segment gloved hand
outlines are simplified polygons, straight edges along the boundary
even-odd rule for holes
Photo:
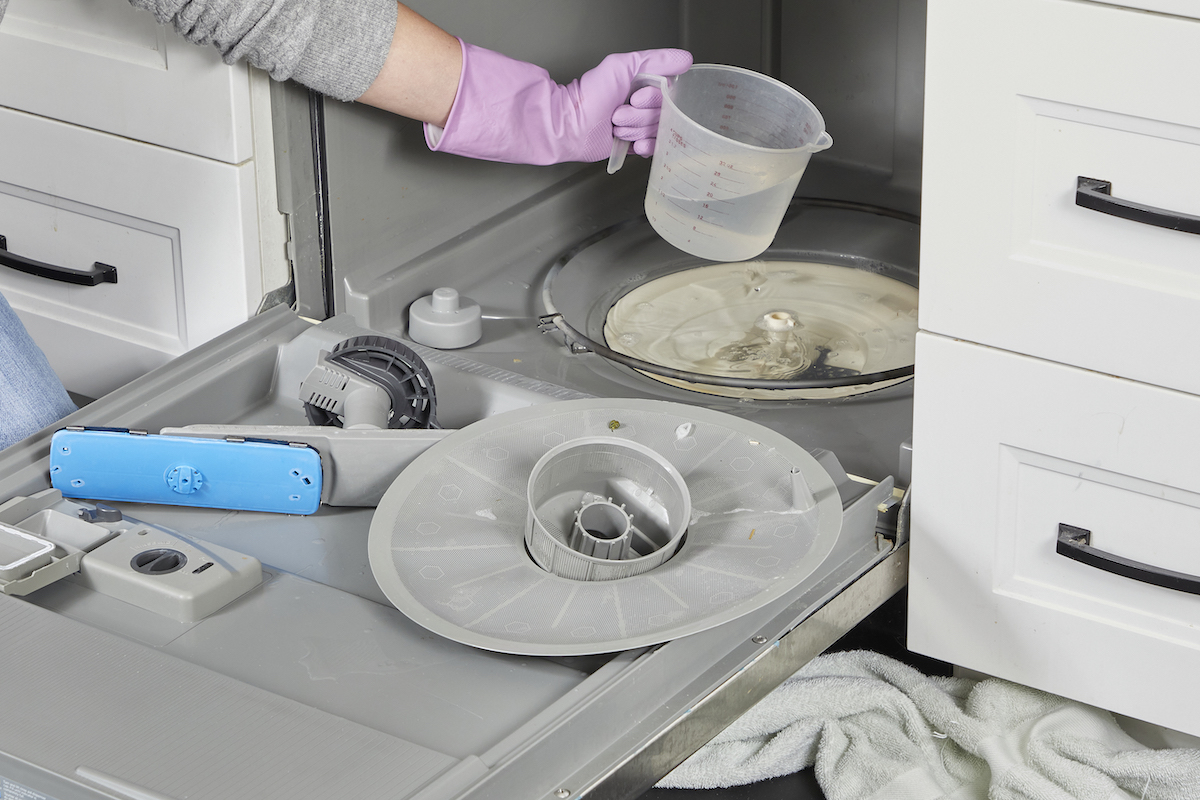
[[[643,156],[652,153],[662,94],[655,86],[636,91],[631,104],[626,104],[633,77],[640,72],[668,76],[682,74],[693,63],[689,52],[675,49],[652,50],[609,55],[602,63],[565,87],[554,82],[543,68],[462,42],[463,66],[457,94],[444,129],[425,124],[426,140],[431,150],[502,162],[545,165],[572,161],[593,162],[608,158],[614,134],[634,143],[633,150]]]
[[[629,103],[621,106],[614,112],[612,119],[614,136],[632,143],[629,150],[641,156],[648,157],[653,155],[662,102],[662,90],[657,86],[648,86],[637,90],[629,99]]]

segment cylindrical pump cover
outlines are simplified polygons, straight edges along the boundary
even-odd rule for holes
[[[525,539],[530,553],[540,567],[561,577],[583,580],[612,580],[648,572],[668,560],[678,550],[691,514],[691,502],[686,483],[676,468],[662,456],[638,442],[608,437],[586,437],[568,441],[548,450],[531,470],[528,486],[529,512]],[[612,531],[576,531],[580,521],[594,516],[602,507],[610,518],[624,515],[628,530],[614,524]],[[600,546],[602,540],[626,540],[629,546],[612,553]]]

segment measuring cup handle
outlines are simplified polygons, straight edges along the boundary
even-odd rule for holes
[[[644,73],[637,73],[631,82],[631,87],[626,102],[630,99],[634,93],[643,88],[650,86],[657,86],[665,93],[672,82],[666,77]],[[621,168],[627,155],[630,142],[613,136],[613,143],[607,167],[607,174],[613,174]]]

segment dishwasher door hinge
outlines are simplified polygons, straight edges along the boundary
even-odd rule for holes
[[[279,305],[285,305],[296,311],[295,265],[296,259],[293,230],[293,214],[281,211],[279,215],[283,218],[285,237],[283,245],[285,262],[287,269],[287,282],[282,285],[268,291],[264,294],[256,311],[256,315],[261,314]]]

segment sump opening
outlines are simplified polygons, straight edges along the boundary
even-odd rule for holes
[[[692,506],[686,483],[673,465],[656,452],[636,442],[606,437],[587,437],[566,442],[549,450],[532,469],[528,484],[528,514],[525,538],[527,551],[539,567],[560,577],[586,581],[612,580],[641,574],[660,566],[676,554],[686,532]]]

